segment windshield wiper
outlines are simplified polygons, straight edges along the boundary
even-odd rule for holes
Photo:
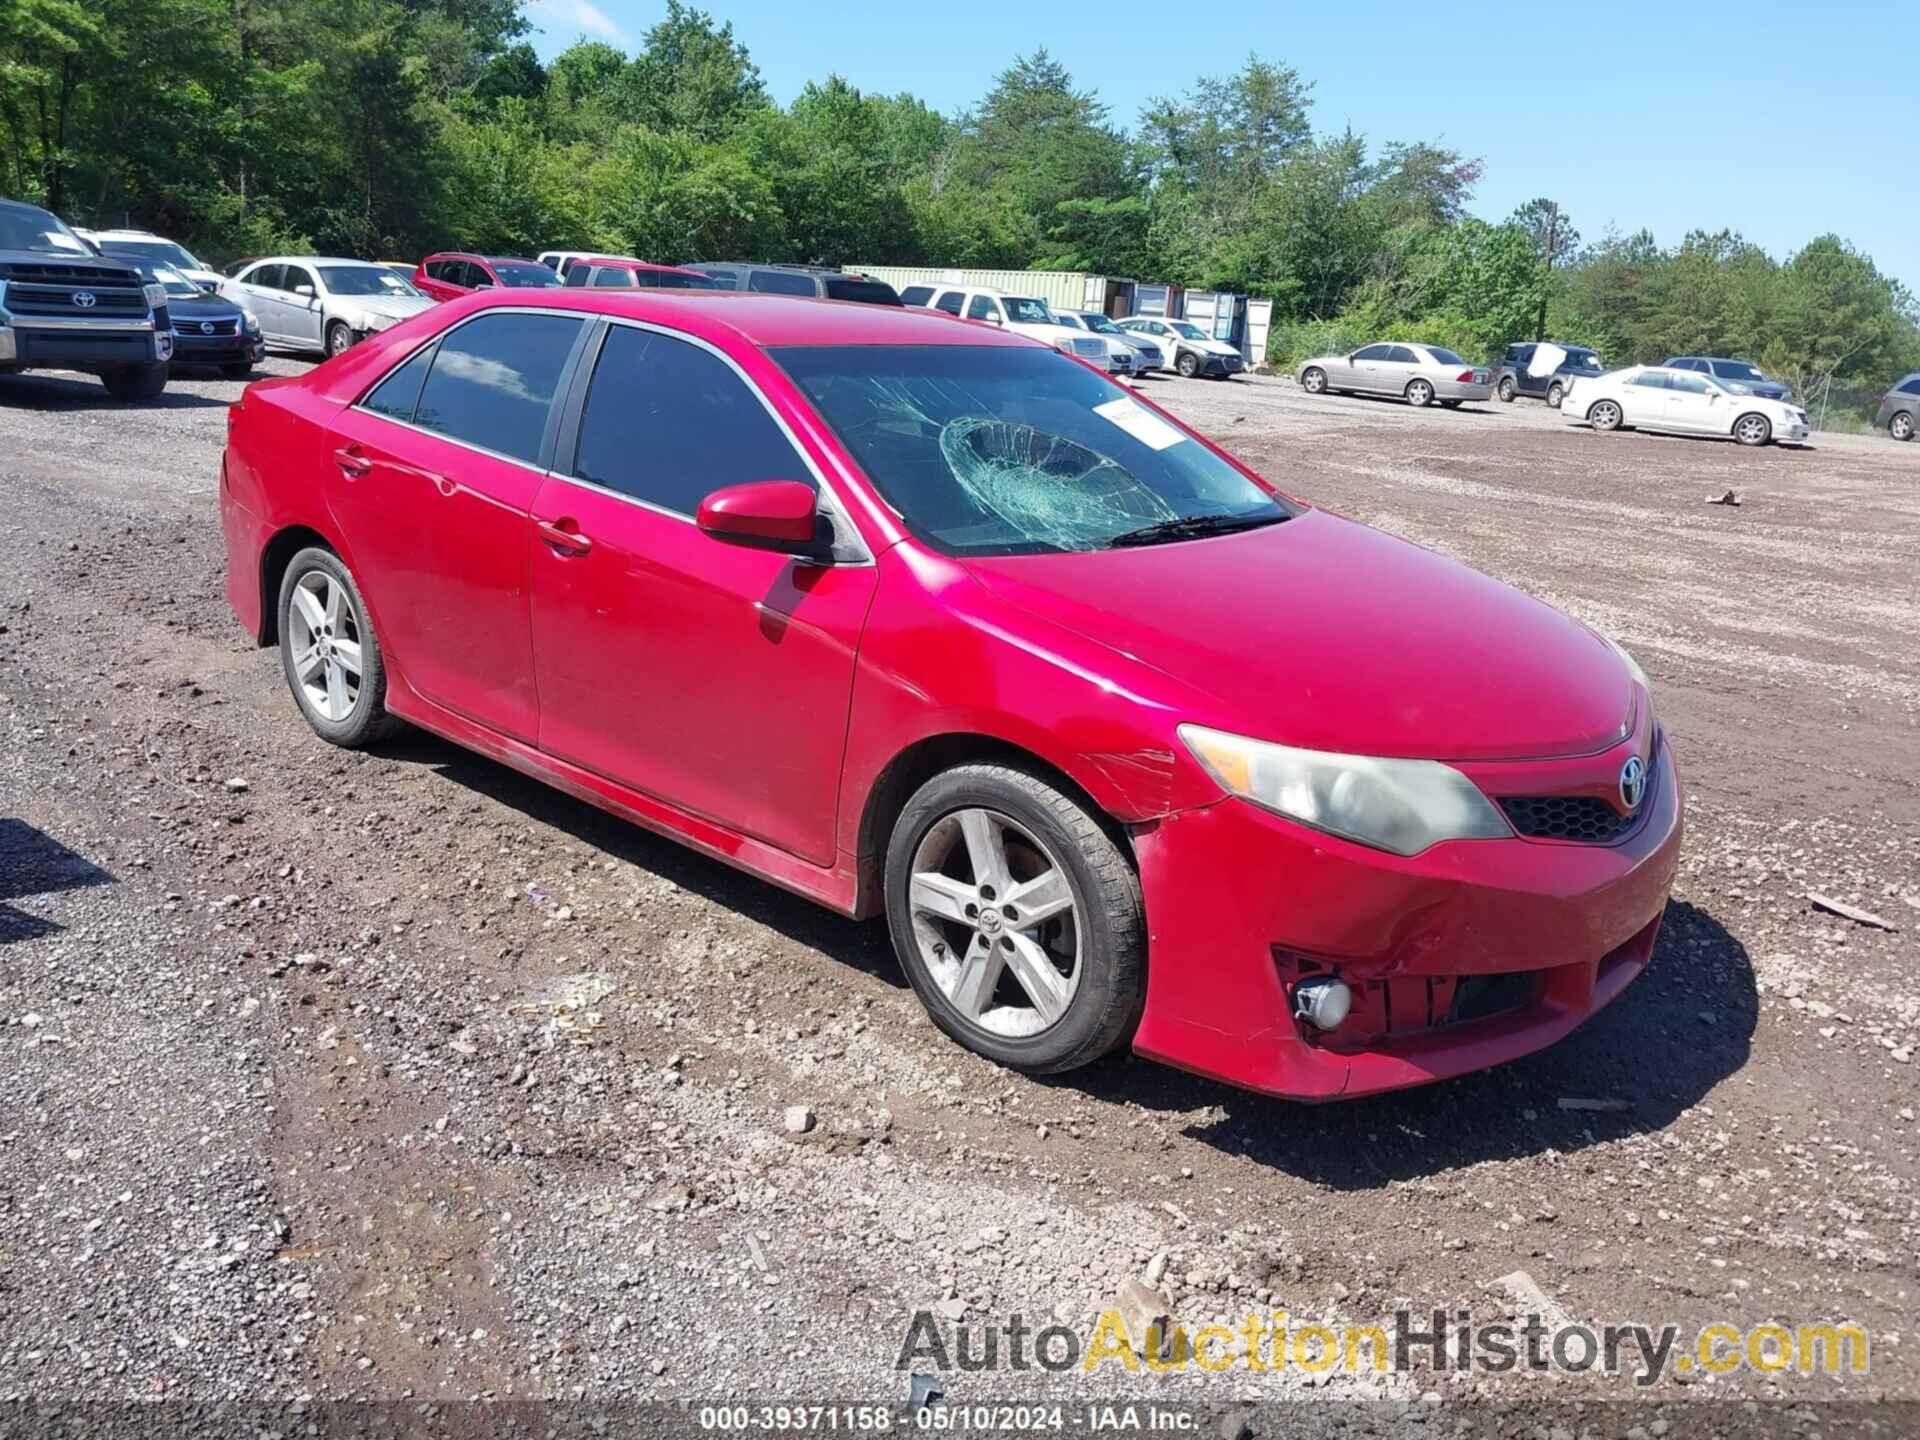
[[[1171,518],[1119,534],[1108,543],[1115,547],[1147,545],[1244,531],[1278,523],[1289,517],[1278,510],[1270,512],[1213,513]]]

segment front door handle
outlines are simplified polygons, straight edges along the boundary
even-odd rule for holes
[[[554,522],[540,521],[535,523],[541,539],[558,554],[565,556],[584,556],[592,549],[592,540],[578,531],[576,522],[567,517]]]
[[[335,450],[333,457],[339,468],[349,476],[355,478],[366,475],[373,467],[373,461],[359,451],[359,447],[352,445]]]

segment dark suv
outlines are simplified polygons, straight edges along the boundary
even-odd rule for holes
[[[1751,395],[1784,402],[1792,399],[1791,387],[1782,382],[1774,380],[1750,362],[1726,358],[1686,356],[1669,358],[1662,363],[1664,368],[1708,374],[1734,395]]]
[[[116,400],[156,399],[166,388],[173,345],[164,287],[147,284],[131,262],[101,257],[51,212],[17,202],[0,200],[0,373],[39,369],[72,370],[97,375]]]
[[[719,289],[815,297],[896,306],[903,304],[897,292],[885,282],[824,267],[736,262],[688,261],[683,267],[711,276]]]
[[[1542,398],[1557,410],[1571,380],[1597,377],[1604,372],[1599,356],[1589,348],[1553,342],[1537,342],[1511,345],[1493,369],[1494,388],[1500,400],[1510,402],[1520,395]],[[1564,352],[1564,357],[1551,372],[1539,375],[1530,374],[1537,351],[1543,346],[1551,346]]]

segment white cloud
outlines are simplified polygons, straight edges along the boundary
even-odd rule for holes
[[[623,40],[623,34],[618,25],[590,0],[532,0],[527,8],[529,17],[537,23],[562,31],[571,30],[584,35],[611,41]]]

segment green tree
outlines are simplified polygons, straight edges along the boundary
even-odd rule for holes
[[[750,114],[769,104],[759,73],[745,46],[735,41],[731,23],[716,25],[711,15],[675,0],[668,0],[667,15],[647,32],[642,50],[635,56],[620,80],[620,103],[625,118],[662,134],[687,134],[708,142],[722,138]]]

